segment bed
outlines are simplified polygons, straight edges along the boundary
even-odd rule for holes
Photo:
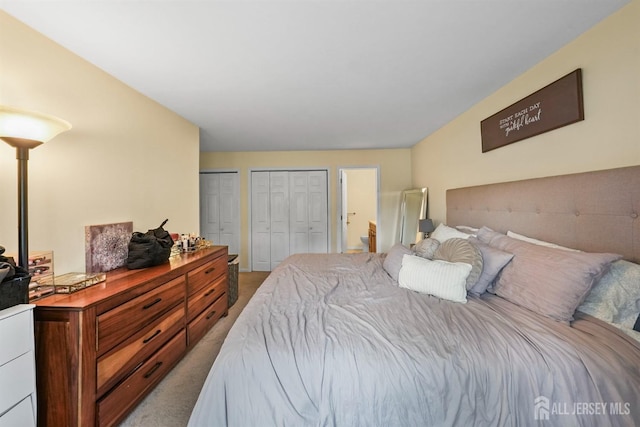
[[[274,269],[235,322],[211,370],[192,413],[189,426],[298,426],[485,425],[640,426],[640,334],[616,322],[623,304],[627,312],[640,282],[635,281],[640,251],[640,166],[619,169],[451,190],[447,192],[447,230],[453,233],[473,234],[474,246],[514,254],[488,283],[490,292],[468,293],[471,265],[453,261],[422,260],[395,246],[386,254],[357,254],[293,255]],[[445,275],[434,281],[461,283],[465,299],[456,303],[445,286],[443,299],[411,288],[411,279],[423,280],[435,265],[467,272],[466,276]],[[598,311],[614,300],[612,289],[624,281],[626,296],[615,303],[614,314]],[[452,237],[440,246],[465,245],[462,237]],[[486,255],[479,279],[490,266]],[[415,260],[421,268],[411,271],[409,260]],[[518,239],[503,233],[515,231],[522,233]],[[539,257],[546,269],[530,261]],[[556,280],[568,286],[549,286]],[[564,299],[556,304],[554,292]]]

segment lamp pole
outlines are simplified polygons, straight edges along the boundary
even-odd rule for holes
[[[18,166],[17,170],[18,174],[18,243],[19,245],[18,264],[28,272],[28,261],[29,257],[28,240],[28,170],[29,148],[20,146],[16,148],[16,157],[18,161]]]

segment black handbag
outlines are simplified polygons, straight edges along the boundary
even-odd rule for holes
[[[127,269],[137,269],[149,267],[161,264],[167,261],[170,255],[174,242],[169,232],[162,228],[168,222],[168,218],[157,229],[149,230],[145,233],[139,232],[134,232],[128,245],[128,254],[126,262]]]

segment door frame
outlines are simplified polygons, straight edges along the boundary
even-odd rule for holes
[[[341,166],[337,167],[337,199],[336,222],[338,225],[336,228],[338,249],[338,253],[344,253],[349,249],[344,247],[345,238],[344,233],[346,226],[347,217],[342,211],[346,209],[343,200],[348,200],[347,187],[345,182],[343,186],[342,177],[343,172],[351,170],[360,170],[364,169],[371,170],[375,170],[376,176],[376,226],[377,230],[381,230],[380,217],[380,165],[365,165],[361,166]],[[376,252],[378,251],[380,239],[376,239]]]
[[[327,235],[328,253],[331,253],[332,242],[331,227],[332,229],[331,210],[331,180],[330,167],[322,166],[317,167],[260,167],[248,168],[247,173],[247,221],[248,263],[248,271],[252,271],[252,185],[252,172],[258,172],[291,171],[289,172],[306,171],[325,171],[327,178]]]

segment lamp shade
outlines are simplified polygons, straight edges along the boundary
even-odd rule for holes
[[[430,219],[421,219],[423,220],[419,220],[419,232],[425,233],[429,233],[435,230],[434,225],[432,220]]]
[[[23,146],[28,148],[32,148],[43,143],[47,142],[59,134],[72,128],[71,124],[63,120],[53,116],[33,111],[4,106],[0,106],[0,138],[13,146],[18,147]]]

